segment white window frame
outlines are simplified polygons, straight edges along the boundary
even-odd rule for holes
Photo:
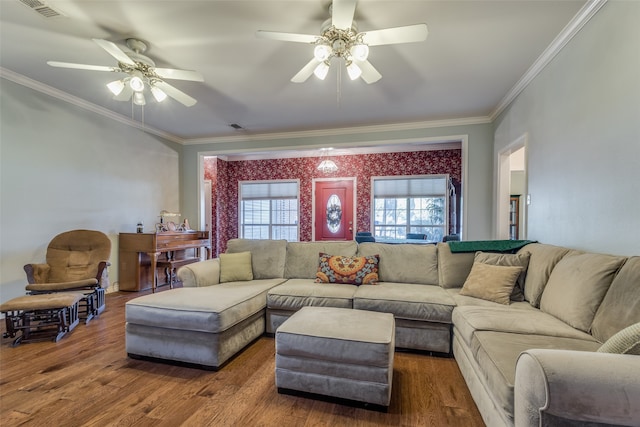
[[[252,180],[238,181],[238,234],[240,238],[244,238],[244,225],[243,221],[244,217],[243,202],[245,200],[243,197],[243,184],[261,184],[284,183],[295,183],[297,188],[296,195],[296,207],[298,220],[296,224],[296,241],[300,241],[300,219],[301,215],[300,208],[300,179],[280,179],[276,180]],[[274,226],[293,226],[294,224],[274,224],[271,216],[273,212],[271,206],[269,212],[270,217],[268,227],[269,239],[272,239],[272,230]],[[276,197],[272,198],[267,198],[261,199],[254,199],[257,200],[284,200]]]
[[[444,223],[442,226],[438,225],[433,226],[425,225],[413,225],[413,227],[443,228],[443,236],[447,234],[449,229],[449,186],[450,178],[449,174],[431,174],[427,175],[413,175],[391,176],[371,176],[371,196],[370,204],[371,208],[370,215],[370,229],[373,235],[377,238],[384,239],[384,237],[376,236],[375,209],[375,201],[376,197],[375,188],[375,182],[380,180],[400,180],[423,179],[445,179],[445,188],[443,193],[431,194],[422,194],[414,196],[416,197],[444,197],[445,202],[444,209]],[[406,227],[406,233],[410,233],[412,225],[410,222],[410,215],[408,215]],[[406,196],[407,201],[412,197]],[[407,214],[411,210],[407,207]]]

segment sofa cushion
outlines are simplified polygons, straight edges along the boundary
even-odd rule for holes
[[[570,250],[566,248],[544,244],[535,243],[527,245],[519,250],[518,253],[528,252],[531,254],[527,273],[525,280],[524,291],[525,300],[529,301],[532,306],[539,307],[541,297],[547,283],[552,270],[555,266]]]
[[[329,284],[317,283],[312,279],[290,279],[280,285],[275,287],[268,292],[267,297],[267,307],[271,309],[276,309],[292,311],[296,311],[305,306],[319,306],[345,308],[353,308],[353,297],[359,286],[347,284]]]
[[[226,254],[224,253],[219,255],[220,263],[220,283],[239,281],[249,281],[253,279],[251,256],[251,252],[240,252],[238,253]]]
[[[478,331],[491,331],[506,332],[516,334],[569,338],[597,342],[592,336],[570,326],[553,316],[536,309],[515,308],[514,305],[504,306],[494,304],[490,307],[480,306],[458,306],[453,310],[452,320],[456,330],[463,342],[470,346],[473,335]]]
[[[316,275],[316,281],[322,283],[338,283],[359,285],[374,284],[378,283],[378,273],[379,255],[373,255],[364,257],[333,256],[329,254],[320,253],[318,269]]]
[[[522,267],[493,265],[475,262],[472,267],[471,271],[464,284],[459,294],[491,301],[501,304],[508,305],[516,282],[522,271]]]
[[[126,303],[125,314],[127,323],[171,329],[217,333],[224,331],[265,308],[267,291],[282,282],[283,279],[266,279],[243,282],[234,282],[207,287],[193,288],[179,288],[138,297]]]
[[[598,342],[562,337],[555,337],[517,334],[493,331],[480,331],[475,334],[471,348],[472,354],[480,368],[477,372],[484,380],[487,387],[491,391],[498,405],[509,414],[513,414],[515,373],[517,360],[521,352],[534,348],[588,351],[595,351],[598,347]]]
[[[476,252],[474,259],[474,262],[480,262],[486,264],[502,266],[517,266],[522,267],[522,271],[519,276],[516,282],[510,297],[511,301],[524,301],[524,296],[523,291],[530,258],[530,253],[526,251],[523,251],[517,254],[487,253],[489,252]]]
[[[355,293],[353,301],[353,308],[372,311],[393,313],[396,318],[401,319],[435,322],[450,324],[455,303],[449,294],[443,289],[436,285],[425,285],[401,283],[382,282],[375,286],[359,287]]]
[[[640,322],[640,256],[635,256],[627,259],[625,263],[613,280],[594,318],[592,326],[592,335],[601,342],[604,342],[620,330],[632,324]]]
[[[474,306],[501,307],[496,305],[497,303],[472,297],[460,295],[459,293],[462,288],[449,288],[451,289],[446,289],[447,293],[453,298],[457,306]],[[512,301],[509,305],[510,308],[524,309],[533,311],[538,310],[530,305],[528,301]]]
[[[598,352],[640,355],[640,323],[636,323],[625,328],[614,335],[605,342],[598,350]]]
[[[405,283],[438,285],[438,279],[437,250],[435,245],[409,244],[362,243],[358,247],[358,256],[380,255],[380,260],[378,276],[381,282],[388,282]]]
[[[322,252],[334,255],[351,256],[356,255],[357,245],[356,241],[321,241],[317,242],[289,242],[286,247],[286,257],[284,273],[284,277],[291,279],[293,278],[306,279],[315,279],[318,266],[318,255]]]
[[[475,256],[475,252],[463,253],[451,253],[450,249],[447,243],[437,243],[437,249],[438,265],[439,285],[444,288],[458,288],[462,287],[470,271],[474,261]]]
[[[575,328],[589,333],[594,316],[604,297],[616,273],[627,258],[608,255],[588,253],[565,256],[552,271],[540,302],[540,309],[562,320]]]
[[[287,240],[270,240],[248,239],[232,239],[227,242],[227,253],[235,253],[248,251],[252,253],[252,270],[254,279],[261,279],[280,278],[284,277],[284,272],[287,244]]]

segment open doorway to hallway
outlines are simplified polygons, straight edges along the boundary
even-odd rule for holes
[[[526,226],[527,196],[526,147],[526,135],[523,135],[498,154],[498,164],[496,222],[496,239],[526,239],[527,230]]]

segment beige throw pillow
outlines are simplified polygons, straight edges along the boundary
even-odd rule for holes
[[[471,270],[459,294],[469,296],[506,305],[510,305],[510,296],[517,279],[522,271],[522,267],[516,266],[498,266],[474,262]]]
[[[517,280],[510,297],[511,301],[524,301],[524,287],[526,276],[531,254],[526,251],[516,254],[490,253],[484,252],[476,252],[475,255],[474,261],[486,264],[501,266],[515,266],[522,267],[522,270]]]
[[[251,252],[241,252],[229,254],[227,253],[220,254],[219,258],[220,260],[220,283],[239,281],[246,281],[253,280],[252,264],[251,257]]]
[[[622,354],[640,355],[640,323],[636,323],[620,331],[607,340],[597,351],[600,352]]]

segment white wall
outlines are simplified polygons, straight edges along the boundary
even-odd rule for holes
[[[551,244],[592,251],[625,255],[640,255],[640,197],[637,189],[640,184],[640,27],[640,2],[609,1],[515,100],[495,123],[494,155],[522,135],[528,132],[528,191],[531,195],[531,203],[528,207],[528,238]]]
[[[172,143],[4,79],[0,79],[0,302],[25,294],[26,277],[22,265],[33,262],[44,262],[46,247],[51,238],[60,232],[80,228],[100,230],[112,239],[110,278],[112,283],[117,280],[117,241],[119,232],[134,232],[137,220],[143,220],[148,230],[152,229],[160,209],[179,211],[179,182],[180,148]]]

